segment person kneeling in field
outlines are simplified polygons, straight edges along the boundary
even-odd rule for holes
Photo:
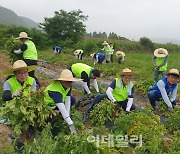
[[[116,54],[117,59],[118,57],[118,63],[120,63],[120,64],[124,62],[125,58],[125,53],[121,51],[117,51]]]
[[[174,107],[176,104],[176,96],[178,88],[178,86],[177,82],[179,78],[180,77],[179,72],[177,69],[173,68],[167,73],[167,77],[165,77],[163,78],[153,85],[153,86],[148,92],[148,97],[150,102],[152,106],[156,111],[157,107],[157,102],[162,98],[164,102],[165,102],[168,107],[168,111],[172,112]]]
[[[75,57],[78,59],[82,60],[83,55],[84,51],[81,49],[77,49],[79,50],[75,50],[74,53]]]
[[[85,112],[82,119],[83,123],[85,121],[88,114],[92,109],[94,105],[99,103],[99,102],[105,98],[107,98],[114,103],[115,103],[118,109],[121,107],[128,113],[131,110],[135,110],[136,107],[135,106],[133,103],[134,90],[134,86],[132,82],[131,81],[132,76],[136,75],[130,69],[126,68],[120,73],[120,77],[119,78],[115,78],[112,82],[108,88],[106,92],[106,94],[101,94],[96,96],[91,102],[88,108]]]
[[[105,54],[99,52],[97,53],[90,54],[90,57],[94,59],[94,65],[98,64],[96,63],[102,64],[102,62],[103,62],[105,58]]]
[[[17,60],[13,65],[11,70],[10,70],[4,73],[10,75],[8,79],[4,82],[4,85],[2,99],[4,101],[9,101],[16,97],[18,97],[23,96],[21,95],[27,96],[27,94],[31,91],[35,91],[36,89],[36,83],[35,79],[29,76],[28,77],[28,72],[32,71],[36,69],[36,66],[27,66],[27,64],[22,60]],[[23,93],[22,91],[23,89]]]
[[[72,133],[77,134],[74,124],[70,117],[70,109],[71,105],[75,104],[76,100],[71,94],[72,84],[73,81],[81,81],[81,79],[78,79],[74,78],[70,70],[66,69],[62,71],[59,78],[57,79],[50,85],[45,89],[45,102],[49,104],[48,105],[52,107],[56,110],[56,106],[58,108],[64,119],[67,123]]]
[[[74,77],[83,79],[83,82],[82,82],[85,93],[88,94],[88,97],[93,97],[93,93],[90,90],[90,81],[93,80],[93,84],[95,89],[97,93],[99,93],[99,89],[98,84],[96,78],[100,77],[101,72],[99,70],[95,69],[90,66],[83,63],[76,63],[72,65],[69,69],[73,74]]]

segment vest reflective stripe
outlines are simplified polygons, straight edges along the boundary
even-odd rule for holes
[[[115,101],[123,101],[127,99],[129,95],[131,95],[133,84],[132,82],[129,82],[129,84],[124,86],[123,87],[122,80],[123,79],[119,78],[114,79],[116,80],[116,86],[112,93],[114,98],[117,100]]]
[[[26,49],[23,53],[23,57],[24,59],[37,60],[37,51],[35,45],[31,40],[27,40],[25,43],[27,46],[27,51]]]
[[[157,66],[161,64],[162,64],[166,57],[160,58],[156,57],[158,58],[155,59],[156,63]],[[166,64],[160,67],[159,71],[163,71],[167,70],[167,62]]]
[[[90,78],[90,75],[93,69],[93,68],[88,65],[81,63],[75,63],[77,64],[73,64],[71,67],[71,69],[73,73],[75,76],[75,77],[80,78],[81,78],[81,73],[84,71],[87,73],[89,78]]]
[[[63,95],[61,96],[63,97],[62,100],[64,104],[67,95],[70,90],[70,88],[69,88],[65,90],[60,82],[61,81],[56,81],[50,85],[46,88],[44,92],[45,92],[45,96],[44,101],[50,105],[51,106],[56,106],[54,100],[49,96],[48,91],[58,92]],[[59,103],[61,103],[60,101]]]
[[[31,87],[35,81],[35,79],[31,77],[28,76],[26,80],[23,85],[23,86],[19,83],[15,76],[12,77],[6,81],[10,84],[11,88],[11,93],[13,93],[17,90],[20,90],[24,88],[23,95],[23,96],[27,96],[27,94],[31,91]]]

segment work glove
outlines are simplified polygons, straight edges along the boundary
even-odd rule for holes
[[[17,90],[12,94],[12,98],[21,96],[22,95],[22,91],[18,90]]]
[[[168,110],[169,112],[173,112],[173,107],[168,107]]]
[[[69,128],[72,134],[73,133],[75,135],[77,135],[77,132],[75,128],[74,124],[73,124],[69,126]]]

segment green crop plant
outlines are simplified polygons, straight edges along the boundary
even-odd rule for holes
[[[128,138],[130,138],[135,135],[136,136],[138,136],[138,139],[140,135],[142,135],[142,146],[136,146],[135,144],[135,148],[134,151],[138,152],[145,153],[149,151],[151,153],[156,153],[161,151],[163,149],[160,149],[162,144],[162,137],[166,132],[166,131],[163,125],[161,125],[159,117],[155,115],[151,112],[150,111],[146,113],[137,111],[138,112],[131,112],[131,113],[127,115],[123,113],[115,120],[114,134],[119,135],[127,135]]]
[[[117,111],[114,103],[113,103],[109,100],[107,99],[102,100],[99,104],[97,104],[95,105],[92,111],[91,111],[89,116],[91,120],[91,124],[94,125],[99,126],[104,125],[107,121],[111,120],[110,121],[114,120],[112,119],[117,116]]]
[[[17,136],[21,134],[29,128],[29,126],[33,126],[36,130],[37,129],[41,127],[44,127],[48,118],[55,114],[51,108],[44,102],[44,94],[42,90],[37,90],[39,91],[29,93],[28,96],[24,96],[15,98],[13,100],[6,102],[5,106],[0,108],[1,111],[0,116],[0,117],[4,117],[7,120]]]
[[[175,110],[174,108],[173,114],[172,112],[171,116],[169,116],[165,123],[165,126],[167,129],[168,130],[171,132],[172,132],[180,130],[180,109],[176,108]]]
[[[6,45],[6,49],[8,52],[9,58],[11,63],[13,63],[17,60],[23,59],[23,57],[22,53],[20,54],[16,54],[15,55],[14,50],[17,50],[21,48],[22,44],[19,40],[17,40],[12,36],[13,37],[9,38],[8,42],[7,40],[5,47]]]

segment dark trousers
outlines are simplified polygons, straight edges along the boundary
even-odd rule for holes
[[[36,65],[37,67],[37,60],[33,60],[25,59],[24,60],[28,67],[29,66]],[[32,77],[36,80],[36,84],[40,87],[40,83],[35,75],[35,71],[32,71],[28,73],[30,77]]]
[[[156,91],[155,90],[151,90],[149,91],[148,92],[148,96],[150,103],[153,108],[157,105],[156,102],[160,101],[161,97],[160,99],[156,94]],[[173,107],[176,106],[176,101],[175,99],[172,103]]]

